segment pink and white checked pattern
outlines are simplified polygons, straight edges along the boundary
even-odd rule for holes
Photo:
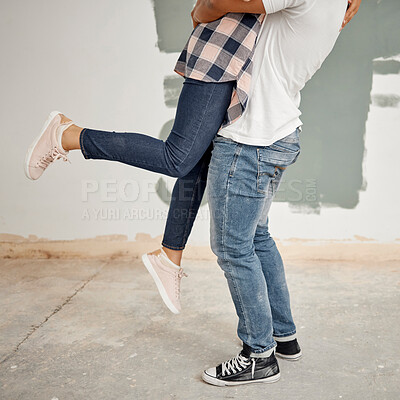
[[[194,30],[180,56],[174,71],[187,78],[210,82],[220,82],[233,81],[237,82],[232,94],[231,103],[227,111],[226,117],[222,127],[229,125],[238,119],[242,114],[247,104],[250,87],[254,53],[257,37],[264,19],[265,14],[247,14],[229,13],[220,19],[206,24],[199,24]]]

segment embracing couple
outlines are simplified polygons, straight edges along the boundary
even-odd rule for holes
[[[166,142],[139,133],[111,132],[82,128],[59,112],[52,112],[38,137],[28,150],[25,162],[25,172],[29,179],[37,180],[49,165],[59,159],[67,160],[68,151],[80,150],[85,158],[117,161],[140,168],[178,178],[174,187],[161,249],[143,256],[143,262],[153,278],[164,302],[173,313],[180,313],[181,259],[207,184],[211,221],[211,246],[225,275],[239,320],[237,332],[244,348],[237,356],[203,372],[203,380],[211,384],[221,386],[260,382],[273,383],[281,377],[276,356],[297,361],[302,354],[296,335],[282,259],[268,228],[268,213],[285,169],[296,161],[300,151],[299,139],[302,123],[299,118],[300,90],[319,68],[334,46],[340,31],[358,11],[361,0],[227,0],[198,0],[192,12],[194,29],[174,69],[185,78],[172,130]]]

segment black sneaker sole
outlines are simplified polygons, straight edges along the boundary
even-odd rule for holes
[[[302,352],[300,351],[301,352],[292,355],[288,355],[276,352],[275,353],[276,356],[282,359],[288,360],[291,361],[296,361],[302,358]]]
[[[230,381],[226,381],[213,377],[209,375],[204,371],[202,375],[202,378],[205,382],[215,386],[221,386],[219,387],[228,386],[236,386],[245,384],[256,383],[273,383],[277,382],[280,378],[280,373],[274,375],[266,378],[253,380],[243,381],[236,381],[238,382]]]

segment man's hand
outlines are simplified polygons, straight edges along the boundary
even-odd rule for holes
[[[214,6],[213,0],[197,0],[196,4],[191,14],[194,28],[200,23],[206,23],[211,22],[218,19],[222,17],[225,13],[220,10],[217,10]]]
[[[348,1],[349,7],[344,18],[341,29],[343,29],[351,20],[356,14],[358,11],[360,7],[361,3],[362,0],[350,0]]]
[[[195,12],[195,8],[194,8],[191,13],[192,22],[193,26],[193,28],[196,28],[199,23],[200,22],[196,20],[194,16]]]

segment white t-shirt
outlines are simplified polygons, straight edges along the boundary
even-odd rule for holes
[[[248,104],[241,118],[234,123],[219,131],[220,135],[248,145],[267,146],[295,131],[302,123],[299,117],[301,113],[299,109],[300,101],[300,90],[321,66],[323,62],[331,51],[339,35],[339,31],[344,18],[348,1],[344,0],[263,0],[267,16],[259,35],[254,57],[253,75]]]

